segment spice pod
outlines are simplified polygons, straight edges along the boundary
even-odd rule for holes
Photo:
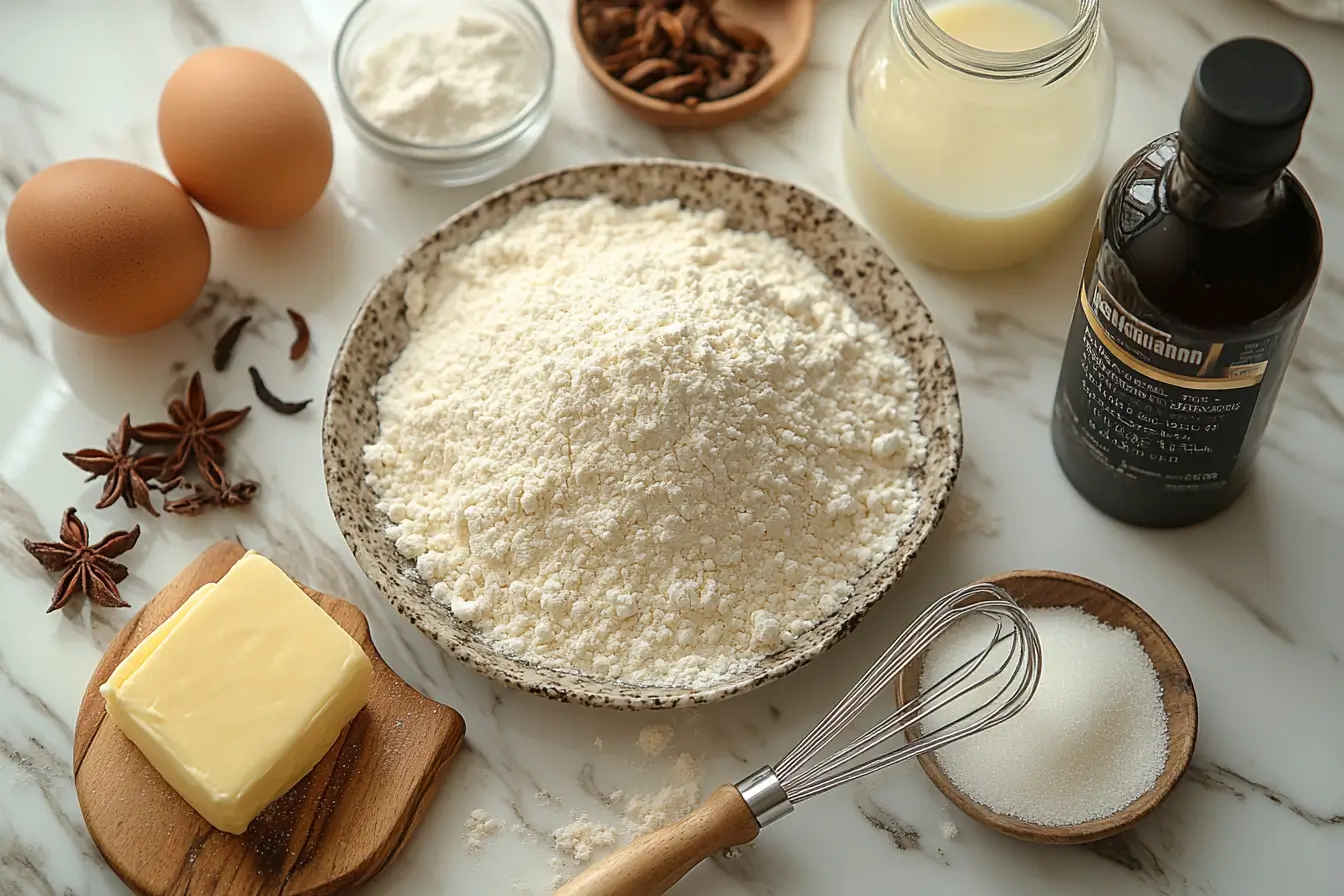
[[[570,16],[573,39],[581,61],[601,87],[631,116],[659,127],[696,129],[717,127],[757,113],[781,93],[804,66],[812,38],[817,0],[731,0],[716,2],[687,0],[676,10],[650,3],[632,5],[601,0],[575,0]],[[619,25],[608,21],[614,13],[631,19]]]
[[[1034,823],[991,809],[967,795],[938,763],[937,752],[920,755],[919,762],[934,785],[955,805],[972,818],[998,832],[1022,840],[1044,844],[1077,844],[1095,841],[1121,833],[1147,816],[1168,796],[1188,768],[1197,736],[1197,700],[1189,672],[1175,645],[1155,621],[1135,603],[1103,585],[1082,577],[1055,571],[1013,571],[984,579],[1007,590],[1024,609],[1073,608],[1081,610],[1108,626],[1132,632],[1151,661],[1161,692],[1161,703],[1166,716],[1167,750],[1165,763],[1152,786],[1131,803],[1105,817],[1074,824],[1055,825]],[[925,656],[906,668],[896,684],[899,706],[918,695]],[[907,740],[919,736],[919,727],[907,731]],[[1042,663],[1050,663],[1048,653]]]

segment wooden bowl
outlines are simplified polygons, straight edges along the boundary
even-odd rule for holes
[[[1151,789],[1129,805],[1107,817],[1072,825],[1055,826],[1032,823],[994,811],[964,795],[944,772],[932,753],[919,756],[919,762],[934,785],[963,812],[998,832],[1019,839],[1042,844],[1080,844],[1106,838],[1129,829],[1154,810],[1176,785],[1188,768],[1197,735],[1197,700],[1189,672],[1177,648],[1157,623],[1136,604],[1106,586],[1079,576],[1053,571],[1013,571],[983,580],[1004,588],[1025,608],[1078,607],[1108,624],[1133,631],[1151,659],[1160,684],[1168,725],[1168,753],[1166,765]],[[906,668],[898,680],[897,696],[902,705],[918,693],[923,658]],[[909,731],[906,739],[917,737],[918,731]]]
[[[772,67],[761,80],[743,92],[720,100],[702,103],[694,107],[652,98],[622,83],[604,70],[583,36],[579,20],[579,1],[574,0],[570,14],[571,32],[580,60],[602,88],[628,113],[638,119],[660,127],[688,129],[713,128],[755,114],[781,93],[805,65],[812,38],[817,0],[717,0],[715,12],[751,26],[768,41],[772,55]]]

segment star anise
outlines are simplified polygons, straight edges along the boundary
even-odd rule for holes
[[[164,510],[171,514],[183,516],[197,516],[211,506],[226,507],[245,506],[251,502],[259,490],[259,483],[252,480],[229,481],[221,468],[215,465],[211,475],[207,475],[207,486],[190,484],[180,477],[165,484],[161,488],[166,494],[184,487],[191,487],[191,494],[165,501]]]
[[[164,504],[164,509],[167,513],[180,516],[196,516],[202,513],[208,508],[218,504],[217,493],[207,488],[193,484],[191,494],[166,500]],[[180,480],[174,480],[174,485],[180,486]]]
[[[199,371],[190,380],[185,399],[174,399],[168,407],[171,422],[154,423],[133,428],[132,434],[138,441],[148,444],[175,444],[159,475],[160,480],[170,480],[180,475],[189,461],[194,459],[201,475],[210,481],[213,467],[218,468],[225,458],[225,447],[219,436],[233,429],[247,416],[250,409],[220,411],[209,415]]]
[[[88,481],[104,476],[104,484],[101,498],[95,506],[99,509],[109,507],[120,498],[131,508],[142,507],[155,517],[159,515],[151,503],[147,480],[159,475],[166,459],[160,456],[138,455],[130,450],[132,428],[127,414],[107,442],[106,450],[90,449],[63,453],[64,457],[89,475]]]
[[[66,509],[62,522],[58,542],[35,542],[25,539],[24,547],[47,571],[62,573],[47,613],[62,608],[76,593],[81,593],[94,602],[105,607],[125,607],[130,605],[121,599],[117,585],[129,575],[126,567],[112,559],[134,548],[140,534],[139,525],[128,531],[114,531],[90,547],[88,528],[78,517],[74,507]]]
[[[226,507],[235,507],[249,505],[259,490],[259,483],[252,480],[242,480],[230,484],[220,493],[218,499],[221,506]]]

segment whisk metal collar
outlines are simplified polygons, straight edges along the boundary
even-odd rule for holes
[[[767,765],[743,779],[735,785],[748,807],[755,817],[759,826],[763,827],[786,816],[793,810],[793,806],[773,769]]]

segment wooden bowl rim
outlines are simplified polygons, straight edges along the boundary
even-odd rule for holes
[[[1030,597],[1024,599],[1005,583],[1024,578],[1065,582],[1107,598],[1122,609],[1122,619],[1107,624],[1127,628],[1134,633],[1157,668],[1160,663],[1169,667],[1168,674],[1159,673],[1168,725],[1168,759],[1154,786],[1129,805],[1108,816],[1072,825],[1049,825],[1030,822],[995,811],[970,798],[953,783],[930,752],[917,757],[926,775],[942,794],[967,815],[1002,834],[1030,842],[1055,845],[1088,843],[1125,832],[1155,810],[1167,797],[1189,768],[1198,732],[1197,696],[1182,654],[1161,626],[1139,605],[1108,586],[1079,575],[1051,570],[1012,570],[979,580],[1004,587],[1026,608],[1040,608],[1074,606],[1083,609],[1079,603],[1033,604]],[[901,706],[916,691],[923,664],[923,656],[903,670],[897,681],[897,696]],[[1180,729],[1173,728],[1172,702],[1189,706]],[[916,738],[917,731],[907,730],[907,741]],[[1147,633],[1135,627],[1134,622],[1147,628]]]
[[[770,101],[790,83],[804,67],[815,29],[816,0],[798,0],[800,6],[811,6],[811,15],[806,16],[806,28],[800,36],[795,51],[786,57],[775,59],[765,77],[741,93],[719,100],[688,107],[683,104],[652,98],[620,82],[601,67],[582,33],[579,21],[580,0],[571,0],[569,17],[570,31],[578,55],[585,69],[612,98],[641,120],[663,127],[702,128],[715,127],[749,116]]]

